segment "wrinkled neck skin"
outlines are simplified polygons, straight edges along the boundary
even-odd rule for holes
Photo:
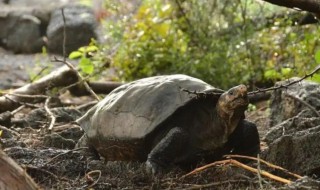
[[[219,102],[216,106],[217,113],[223,123],[224,123],[225,127],[225,135],[229,136],[235,129],[237,127],[240,120],[243,119],[244,115],[244,110],[245,112],[246,107],[240,107],[234,110],[232,110],[221,106],[220,107]]]

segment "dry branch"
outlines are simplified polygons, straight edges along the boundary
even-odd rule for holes
[[[58,59],[55,56],[54,61],[59,62],[61,62],[65,64],[73,71],[74,71],[80,80],[83,81],[83,84],[88,91],[96,100],[100,101],[100,99],[96,94],[90,87],[86,81],[85,81],[83,77],[72,64],[67,61]]]
[[[50,121],[51,119],[48,129],[51,131],[55,123],[56,119],[56,118],[52,112],[49,108],[49,105],[51,98],[52,97],[48,97],[45,102],[44,109],[45,107],[45,110],[50,117]]]
[[[225,157],[230,158],[243,158],[252,160],[259,161],[259,162],[264,164],[271,168],[280,170],[297,178],[300,179],[303,177],[299,175],[294,173],[290,172],[287,170],[281,167],[268,162],[262,159],[249,156],[239,155],[225,155]]]
[[[231,165],[239,167],[255,173],[257,174],[259,173],[263,176],[267,177],[270,179],[286,184],[290,184],[291,182],[290,180],[277,176],[263,170],[259,171],[258,170],[258,169],[253,168],[238,161],[233,159],[229,159],[227,160],[217,161],[206,165],[198,168],[181,177],[182,178],[195,174],[204,170],[211,167],[219,165]]]
[[[262,93],[275,90],[283,88],[287,88],[292,85],[296,84],[306,79],[307,78],[311,77],[315,74],[320,70],[320,65],[318,65],[311,73],[307,74],[303,77],[297,80],[294,80],[286,84],[281,84],[281,85],[268,88],[264,89],[259,89],[255,91],[249,92],[248,95],[256,94],[258,93]]]
[[[0,151],[0,169],[1,173],[0,178],[0,189],[5,189],[26,190],[35,190],[40,189],[37,185],[32,179],[25,171],[25,170],[20,167],[16,162],[9,157],[1,150]]]
[[[93,91],[98,94],[108,94],[113,90],[118,87],[124,84],[125,83],[117,82],[88,82],[88,84]],[[84,86],[79,84],[74,86],[69,89],[72,94],[78,96],[90,95],[90,94]]]
[[[63,66],[33,83],[28,84],[20,88],[16,89],[11,92],[12,95],[8,94],[0,97],[0,113],[10,110],[14,110],[20,106],[20,102],[36,103],[42,101],[43,101],[43,97],[37,97],[39,95],[47,94],[45,92],[54,88],[69,85],[78,81],[76,73],[65,66]],[[29,95],[36,95],[36,98]],[[22,95],[27,95],[31,97],[24,96]],[[20,96],[15,96],[18,94]]]

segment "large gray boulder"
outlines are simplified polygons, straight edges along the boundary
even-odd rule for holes
[[[9,6],[2,5],[3,9],[0,10],[0,44],[1,44],[16,53],[30,53],[39,52],[45,44],[43,39],[41,30],[42,22],[36,15],[38,14],[40,15],[43,13],[32,10],[31,8],[16,8]],[[46,15],[41,15],[44,17]]]
[[[304,81],[285,89],[280,89],[275,91],[271,100],[271,118],[273,126],[270,129],[264,138],[269,148],[262,154],[263,158],[270,162],[281,166],[296,173],[309,175],[314,174],[320,176],[320,119],[317,114],[308,107],[306,103],[313,107],[315,110],[319,110],[320,106],[320,96],[319,89],[320,85],[316,83],[308,81]],[[282,85],[289,81],[279,83],[276,85]],[[294,81],[298,79],[290,79]],[[293,95],[296,98],[292,98]]]
[[[96,20],[92,9],[88,7],[80,5],[68,5],[64,7],[64,13],[66,21],[66,52],[69,53],[73,51],[78,49],[79,47],[84,46],[89,44],[92,38],[97,39],[96,29],[98,25]],[[61,9],[57,9],[52,12],[50,21],[47,30],[48,43],[48,47],[50,52],[62,54],[63,52],[62,43],[63,45],[64,25]]]
[[[273,94],[271,98],[271,102],[270,107],[271,111],[270,116],[270,126],[274,126],[286,120],[295,116],[299,113],[307,107],[302,103],[289,96],[293,96],[313,106],[316,110],[320,110],[320,87],[318,83],[313,82],[305,80],[301,82],[293,85],[289,87],[276,90]],[[295,77],[288,80],[276,83],[276,86],[284,85],[294,80],[300,79]]]

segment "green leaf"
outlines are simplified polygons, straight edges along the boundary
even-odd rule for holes
[[[291,68],[281,68],[281,74],[284,76],[289,76],[291,74],[292,70]]]
[[[310,79],[310,80],[315,82],[320,83],[320,74],[314,74]]]
[[[275,70],[274,69],[270,69],[270,70],[265,71],[264,76],[266,79],[276,79],[280,78],[280,77],[279,73]]]
[[[91,45],[86,48],[86,52],[93,52],[98,51],[98,47],[93,45]]]
[[[94,70],[94,66],[90,59],[86,58],[87,57],[82,57],[79,63],[79,67],[82,71],[83,72],[87,74],[92,74]]]
[[[320,50],[318,50],[315,55],[315,59],[317,64],[320,64]]]
[[[83,53],[82,53],[78,51],[74,51],[69,54],[69,59],[76,59],[82,57]]]

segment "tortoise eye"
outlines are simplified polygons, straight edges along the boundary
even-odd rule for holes
[[[234,95],[234,94],[233,90],[232,90],[227,93],[230,95]]]

